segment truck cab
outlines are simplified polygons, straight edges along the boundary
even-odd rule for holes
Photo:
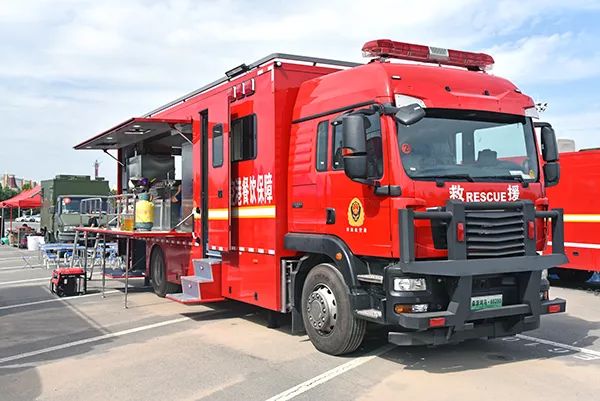
[[[564,311],[564,300],[549,300],[545,270],[566,261],[562,245],[562,211],[549,211],[544,189],[558,182],[557,145],[551,126],[542,134],[542,150],[536,143],[532,117],[538,117],[533,100],[508,81],[485,73],[494,60],[489,56],[381,40],[367,43],[362,51],[374,57],[370,63],[303,82],[295,104],[290,151],[289,224],[286,247],[308,252],[313,246],[328,250],[348,286],[355,318],[398,327],[388,338],[398,345],[439,344],[480,337],[498,337],[538,328],[540,314]],[[335,334],[335,285],[325,282],[314,285],[308,272],[311,290],[303,290],[302,305],[303,323],[315,344]],[[549,230],[558,238],[548,256],[538,255],[545,247]],[[393,58],[441,64],[437,66],[391,63]],[[301,143],[313,142],[314,159],[308,161]],[[300,272],[295,278],[305,279]],[[345,330],[359,329],[350,325]]]
[[[41,227],[48,242],[72,242],[75,237],[75,226],[90,224],[87,217],[82,218],[80,211],[82,199],[97,198],[99,203],[103,203],[106,211],[106,200],[110,193],[108,182],[102,178],[93,179],[89,176],[71,175],[58,175],[54,178],[42,181],[42,189]]]

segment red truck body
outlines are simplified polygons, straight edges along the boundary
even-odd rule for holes
[[[467,68],[389,63],[387,58],[395,49],[388,48],[366,65],[278,54],[230,71],[226,77],[143,116],[125,122],[75,147],[79,149],[118,149],[118,159],[125,164],[132,148],[147,140],[141,135],[132,141],[132,129],[148,136],[189,127],[193,159],[193,201],[195,213],[192,233],[132,234],[146,244],[146,274],[155,282],[162,271],[170,284],[183,284],[183,294],[167,295],[178,302],[194,303],[233,299],[292,315],[293,327],[306,328],[316,348],[334,354],[349,352],[360,345],[366,321],[403,327],[404,332],[390,333],[390,341],[399,344],[437,344],[477,337],[498,337],[538,327],[541,314],[564,311],[564,300],[550,300],[540,271],[565,259],[558,240],[551,255],[539,256],[547,238],[542,219],[559,219],[559,214],[548,210],[543,173],[530,115],[535,103],[508,81],[479,71],[491,56],[450,51],[433,61]],[[436,146],[452,156],[454,169],[471,166],[483,172],[490,164],[503,166],[504,175],[477,178],[459,174],[418,176],[435,155]],[[427,124],[460,124],[447,138],[431,144],[423,139],[439,130],[426,127],[414,134],[410,124],[399,124],[394,113],[411,113],[425,109]],[[346,133],[354,116],[366,139],[367,151],[353,153]],[[360,159],[367,152],[369,176],[364,179],[348,178],[352,158]],[[517,128],[523,154],[505,154],[500,143]],[[433,52],[435,48],[412,47],[411,60],[427,61],[413,50]],[[484,132],[502,133],[493,145],[486,145]],[[123,169],[119,170],[119,189],[126,188]],[[491,126],[500,131],[484,131]]]
[[[600,197],[600,188],[598,184],[600,180],[600,150],[583,150],[578,152],[568,152],[560,154],[561,171],[561,180],[558,186],[548,189],[548,195],[550,206],[563,209],[565,226],[565,249],[569,262],[556,271],[562,279],[584,281],[591,277],[593,272],[600,272],[600,207],[597,201]]]

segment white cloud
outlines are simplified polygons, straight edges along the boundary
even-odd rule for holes
[[[486,51],[494,55],[496,62],[494,73],[508,77],[517,82],[529,84],[567,82],[600,76],[600,51],[595,44],[597,38],[570,32],[557,33],[546,36],[533,36],[520,39],[515,42],[511,42],[492,47]]]
[[[563,114],[550,112],[544,113],[543,118],[551,122],[556,132],[557,138],[565,138],[574,139],[576,144],[577,149],[592,148],[600,147],[600,103],[588,110]]]

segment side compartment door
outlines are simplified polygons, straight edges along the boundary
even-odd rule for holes
[[[230,250],[231,242],[231,162],[230,139],[230,122],[229,101],[224,93],[223,98],[208,110],[209,121],[208,178],[208,250],[225,251]]]

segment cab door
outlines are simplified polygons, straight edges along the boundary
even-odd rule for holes
[[[373,186],[353,181],[347,177],[343,168],[342,145],[342,124],[331,126],[330,166],[327,173],[325,210],[322,211],[324,217],[322,231],[341,237],[354,253],[375,256],[391,256],[390,205],[390,196],[375,195]],[[386,149],[385,132],[382,128],[386,120],[381,118],[380,114],[376,113],[364,117],[365,121],[367,140],[367,152],[369,160],[369,176],[380,185],[389,185],[389,153]]]
[[[230,116],[229,101],[227,97],[223,97],[220,101],[208,109],[209,123],[209,144],[207,164],[208,176],[208,250],[230,251],[231,243],[231,173]]]

